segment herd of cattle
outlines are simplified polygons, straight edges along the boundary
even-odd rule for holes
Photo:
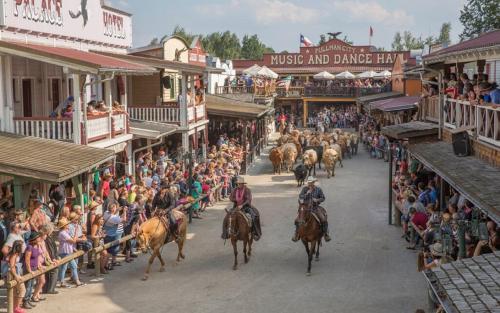
[[[302,186],[307,176],[312,174],[316,175],[316,165],[321,169],[322,162],[329,178],[335,175],[335,169],[337,162],[343,167],[342,160],[346,157],[350,158],[358,152],[359,137],[357,133],[353,133],[345,132],[340,129],[335,129],[330,133],[320,133],[307,130],[302,131],[296,130],[291,131],[291,133],[282,135],[278,140],[277,147],[272,148],[269,156],[274,168],[274,174],[279,173],[280,175],[283,166],[287,172],[293,170],[296,178],[298,186]],[[294,164],[301,159],[301,163],[293,169]]]

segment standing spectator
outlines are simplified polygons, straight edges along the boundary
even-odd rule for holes
[[[57,257],[57,245],[54,236],[52,236],[53,232],[53,228],[50,223],[41,228],[42,239],[45,241],[42,244],[42,249],[44,252],[45,265],[50,265],[58,262]],[[48,294],[59,294],[55,289],[56,286],[59,269],[55,268],[45,274],[45,278],[46,282],[43,288],[43,293]]]
[[[64,207],[66,202],[65,187],[64,183],[61,183],[57,185],[54,185],[49,194],[49,198],[55,203],[55,210],[53,218],[53,221],[56,221],[59,217],[60,213]]]
[[[92,241],[94,249],[100,245],[104,244],[105,234],[103,230],[104,220],[103,216],[98,213],[95,217],[93,222],[91,226],[90,237]],[[103,250],[101,253],[100,272],[104,274],[108,273],[107,269],[108,267],[108,254],[107,250]]]
[[[72,236],[70,235],[69,230],[69,226],[71,222],[67,218],[63,218],[59,220],[58,227],[60,231],[58,236],[59,242],[58,254],[61,259],[75,252],[76,252],[76,245],[78,237],[76,233]],[[58,280],[60,288],[69,288],[70,286],[66,284],[64,280],[66,271],[69,265],[71,272],[71,277],[73,281],[77,287],[84,285],[79,279],[77,262],[75,259],[63,264],[60,268]]]
[[[40,232],[31,232],[29,240],[29,244],[27,246],[24,259],[25,261],[26,274],[32,273],[32,272],[43,269],[43,260],[44,254],[41,245],[41,243],[43,240]],[[45,283],[45,275],[41,275],[36,278],[31,279],[26,282],[26,293],[24,298],[22,307],[26,309],[32,308],[31,302],[38,302],[46,299],[39,296]],[[32,287],[35,282],[36,280],[36,287]]]
[[[201,196],[202,192],[202,187],[201,183],[203,178],[201,175],[198,175],[193,183],[193,184],[190,191],[190,195],[195,199],[199,198]],[[199,211],[200,206],[199,201],[197,201],[192,204],[191,209],[193,213],[193,218],[196,218],[201,219],[201,217],[198,211]]]
[[[116,202],[109,204],[108,210],[104,214],[104,223],[103,227],[106,235],[104,239],[104,243],[109,243],[120,239],[123,233],[123,223],[126,222],[126,210],[122,209],[120,213],[118,210],[118,204]],[[114,266],[120,266],[121,264],[116,261],[116,257],[120,249],[120,245],[115,245],[107,250],[112,257],[110,269],[113,269]]]
[[[24,248],[25,244],[23,240],[16,240],[12,243],[10,251],[6,255],[6,266],[2,265],[2,276],[6,276],[9,271],[12,277],[17,281],[14,292],[14,313],[25,313],[25,311],[21,308],[21,304],[26,292],[25,284],[21,282],[22,270],[22,266],[21,259],[24,252]]]

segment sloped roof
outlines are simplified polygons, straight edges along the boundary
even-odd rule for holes
[[[273,108],[263,105],[241,101],[236,100],[218,96],[210,95],[205,95],[206,103],[206,108],[208,114],[238,118],[258,118],[274,110]]]

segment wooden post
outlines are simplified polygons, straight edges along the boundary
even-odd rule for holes
[[[393,158],[391,149],[389,148],[388,151],[388,166],[389,170],[388,183],[389,190],[388,209],[388,224],[392,226],[392,199],[393,195],[392,184],[393,162]],[[389,146],[390,147],[390,143]]]
[[[83,187],[82,180],[80,176],[76,176],[71,179],[72,180],[74,191],[75,189],[76,197],[75,202],[79,204],[81,207],[83,211],[84,209],[84,204]]]
[[[98,277],[101,275],[100,269],[101,265],[101,251],[94,253],[95,257],[95,276]],[[97,239],[94,240],[97,241],[97,245],[99,242],[99,240]]]
[[[79,74],[72,74],[74,104],[73,107],[74,112],[73,115],[73,142],[76,144],[81,144],[81,126],[82,114],[81,99],[80,78]]]
[[[13,313],[14,311],[14,287],[13,287],[8,284],[7,287],[7,313]],[[10,271],[7,274],[7,281],[11,281],[14,278]]]
[[[308,101],[304,100],[303,109],[303,127],[306,128],[307,128],[308,109]]]

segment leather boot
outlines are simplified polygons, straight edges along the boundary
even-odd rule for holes
[[[299,229],[297,222],[295,225],[295,233],[293,237],[292,236],[292,241],[295,242],[297,242],[299,240],[298,227]]]
[[[328,222],[324,222],[322,226],[323,230],[324,238],[326,242],[327,242],[331,241],[331,237],[329,235]]]

